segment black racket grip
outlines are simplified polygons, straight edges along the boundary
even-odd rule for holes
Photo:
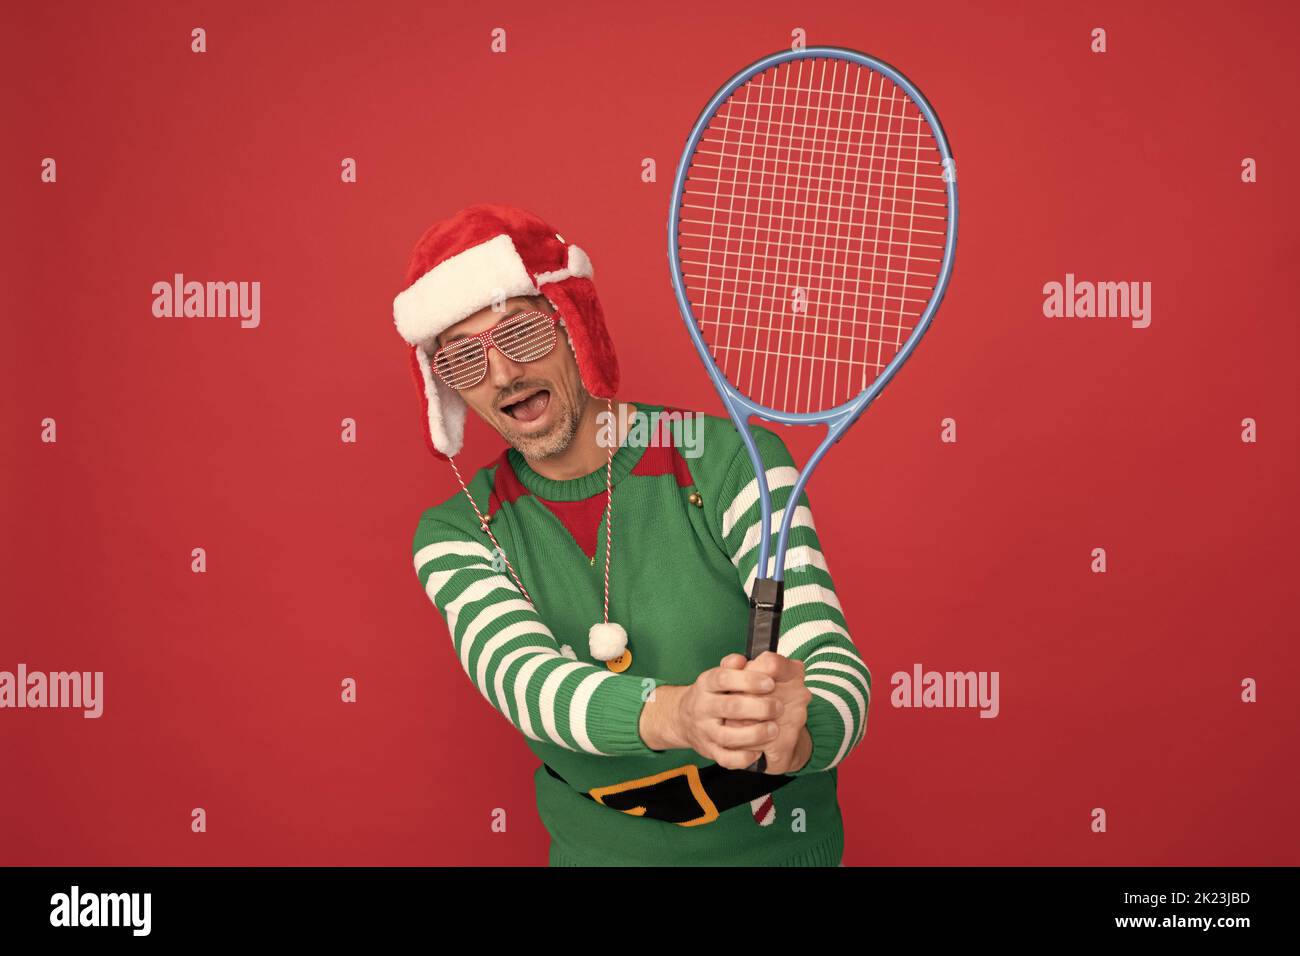
[[[776,651],[779,641],[780,623],[783,605],[783,581],[767,579],[755,579],[749,602],[750,610],[746,656],[751,661],[767,651]],[[761,753],[759,758],[745,770],[763,773],[766,768],[766,757]]]

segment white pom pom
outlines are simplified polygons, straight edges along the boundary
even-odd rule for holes
[[[570,645],[565,644],[560,647],[560,654],[567,658],[575,660],[577,659],[576,653]]]
[[[628,643],[627,633],[622,626],[614,622],[594,624],[589,630],[589,644],[591,655],[595,659],[605,661],[613,660],[621,656],[626,648]]]

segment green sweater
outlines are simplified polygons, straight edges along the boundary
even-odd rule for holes
[[[512,447],[467,485],[536,606],[535,611],[498,560],[462,492],[423,513],[414,534],[414,566],[421,585],[446,622],[461,667],[490,704],[518,729],[535,755],[569,782],[563,783],[538,766],[534,778],[539,814],[551,837],[550,865],[837,865],[843,852],[844,830],[836,795],[837,767],[863,736],[870,693],[870,675],[852,641],[821,552],[806,495],[801,498],[789,537],[779,653],[804,662],[812,756],[792,782],[771,793],[776,818],[761,826],[747,803],[724,811],[711,823],[688,826],[637,816],[595,803],[578,793],[694,763],[702,767],[714,762],[689,749],[654,751],[639,736],[639,717],[652,684],[687,685],[729,653],[745,651],[749,588],[755,576],[760,517],[753,467],[730,419],[704,415],[700,444],[685,441],[680,420],[671,425],[676,447],[631,434],[613,457],[614,536],[610,573],[610,619],[627,629],[632,666],[618,675],[588,653],[588,629],[603,619],[605,467],[577,479],[557,481],[538,475]],[[772,545],[797,471],[783,441],[768,428],[752,425],[773,494]],[[634,402],[637,410],[659,416],[664,407]]]

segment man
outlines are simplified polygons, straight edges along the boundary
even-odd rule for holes
[[[551,836],[550,865],[837,865],[845,834],[836,796],[837,766],[863,736],[871,678],[851,640],[818,542],[806,496],[799,501],[790,536],[779,651],[746,662],[744,650],[760,520],[753,468],[730,419],[687,415],[649,403],[614,402],[619,371],[585,253],[536,216],[514,207],[478,204],[428,229],[413,251],[405,288],[394,300],[394,322],[409,347],[430,451],[449,463],[464,492],[423,513],[412,541],[416,576],[447,623],[461,666],[488,701],[517,728],[543,763],[534,776],[539,813]],[[507,450],[465,483],[455,462],[468,408],[506,439]],[[790,455],[775,432],[754,426],[773,496],[773,539],[796,474]],[[692,424],[702,429],[695,443],[685,442]],[[763,754],[765,772],[747,770]]]

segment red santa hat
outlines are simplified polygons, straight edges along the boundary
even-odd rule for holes
[[[397,330],[410,346],[411,371],[421,398],[425,437],[432,454],[447,459],[461,451],[467,407],[462,397],[439,380],[430,365],[436,335],[485,307],[512,297],[544,295],[559,314],[586,390],[597,397],[614,398],[620,377],[617,361],[592,279],[592,263],[585,252],[536,215],[505,204],[479,204],[468,207],[430,227],[417,242],[410,261],[404,289],[393,299],[393,315]]]

